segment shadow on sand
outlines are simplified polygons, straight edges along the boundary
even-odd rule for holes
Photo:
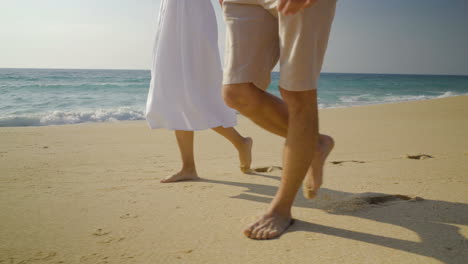
[[[457,225],[468,225],[468,204],[413,198],[402,195],[395,195],[372,193],[355,194],[322,188],[318,197],[313,200],[306,200],[299,191],[294,206],[298,207],[323,210],[331,214],[357,217],[398,226],[413,231],[419,236],[420,242],[416,242],[343,229],[297,220],[288,232],[295,232],[302,231],[318,233],[369,243],[433,258],[445,263],[466,263],[468,256],[468,240],[461,234]],[[241,199],[263,203],[269,203],[277,190],[277,186],[237,182],[203,179],[202,182],[228,185],[245,188],[244,192],[231,198]],[[271,179],[280,180],[280,177],[270,175],[262,173],[254,173],[255,175]],[[378,209],[385,205],[385,213]]]

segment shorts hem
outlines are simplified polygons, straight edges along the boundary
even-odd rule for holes
[[[317,90],[317,86],[316,82],[298,80],[296,81],[290,81],[280,80],[279,83],[280,88],[288,91],[297,92],[306,91]]]
[[[230,85],[237,84],[250,83],[254,84],[256,87],[264,91],[266,91],[271,81],[270,80],[266,81],[260,81],[253,78],[243,77],[237,77],[236,78],[232,77],[224,77],[223,80],[223,85]]]

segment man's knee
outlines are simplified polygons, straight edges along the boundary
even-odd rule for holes
[[[316,90],[294,92],[281,89],[281,94],[283,99],[287,105],[289,113],[308,111],[312,110],[317,107],[317,95]]]
[[[252,89],[257,89],[252,84],[248,83],[243,83],[241,84],[229,84],[223,86],[223,97],[226,104],[228,106],[239,111],[248,106],[252,98]]]

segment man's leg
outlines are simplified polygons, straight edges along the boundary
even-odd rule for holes
[[[279,33],[281,54],[280,59],[281,76],[279,81],[280,87],[293,92],[313,90],[317,89],[319,77],[328,43],[329,36],[335,12],[336,0],[318,0],[311,6],[294,15],[288,16],[279,13]],[[315,197],[322,183],[323,167],[325,160],[335,144],[330,137],[322,136],[319,139],[318,149],[316,149],[316,156],[308,173],[304,182],[304,197],[311,198]]]
[[[280,186],[268,210],[264,216],[244,231],[247,236],[254,239],[269,239],[274,238],[282,234],[289,227],[291,220],[291,209],[297,192],[313,159],[318,139],[318,116],[316,91],[291,92],[285,90],[281,90],[282,95],[288,107],[289,114],[288,131],[283,153],[283,173]]]
[[[224,98],[227,105],[235,109],[264,129],[279,136],[286,138],[288,133],[288,120],[289,118],[288,107],[284,101],[258,88],[249,82],[244,84],[233,84],[224,86]],[[314,198],[322,184],[323,180],[323,169],[325,161],[334,146],[334,142],[331,136],[320,134],[318,143],[316,146],[314,159],[309,168],[304,186],[304,196],[310,199]]]
[[[224,85],[223,93],[226,104],[230,107],[235,109],[264,129],[282,137],[286,137],[288,128],[288,109],[284,101],[277,97],[256,87],[253,83],[244,83],[242,84],[236,84]]]
[[[288,144],[285,148],[285,163],[292,165],[286,165],[285,174],[301,172],[292,176],[284,176],[279,190],[270,208],[269,212],[252,227],[246,230],[246,234],[254,238],[272,238],[281,234],[288,227],[284,224],[289,223],[291,206],[295,195],[307,170],[316,173],[310,168],[312,157],[317,150],[318,125],[314,126],[316,132],[310,133],[313,129],[298,129],[297,125],[313,116],[308,107],[303,105],[301,100],[309,96],[299,96],[299,98],[287,92],[283,94],[286,104],[280,99],[272,96],[257,88],[266,88],[267,83],[265,82],[269,75],[265,69],[271,70],[276,62],[280,43],[282,58],[282,81],[295,80],[302,80],[292,85],[285,83],[287,90],[295,91],[298,84],[305,91],[298,94],[306,94],[315,93],[310,86],[311,82],[310,77],[305,78],[283,74],[284,62],[289,62],[300,67],[296,69],[287,65],[284,69],[309,76],[313,68],[314,78],[319,75],[321,63],[320,58],[314,60],[313,64],[294,64],[295,60],[312,54],[296,54],[287,53],[289,58],[283,56],[284,44],[295,40],[294,25],[288,22],[279,24],[292,26],[289,32],[293,38],[280,34],[281,41],[278,37],[278,21],[274,18],[274,12],[270,10],[271,17],[260,7],[224,3],[224,9],[228,35],[227,42],[226,65],[224,79],[224,83],[229,84],[224,86],[224,95],[226,103],[246,116],[262,127],[278,135],[287,136]],[[303,138],[306,134],[311,134],[311,148],[296,154],[297,143],[293,138]],[[313,51],[322,52],[322,49],[309,48],[315,46],[305,43],[298,43],[302,47],[307,47]],[[319,28],[323,23],[302,23],[302,25],[314,25]],[[289,45],[287,49],[294,50],[295,45]],[[316,93],[314,98],[315,110],[317,104]],[[304,161],[309,162],[304,169]],[[298,144],[303,149],[305,144]],[[296,135],[290,139],[289,135]],[[316,163],[323,165],[323,161]],[[297,50],[302,52],[304,48]],[[320,9],[317,13],[322,13]],[[317,155],[321,157],[327,155]]]

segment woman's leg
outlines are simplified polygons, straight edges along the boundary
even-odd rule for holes
[[[181,154],[182,162],[182,167],[181,171],[160,181],[163,183],[167,183],[181,181],[194,180],[199,179],[196,170],[194,156],[194,131],[184,131],[176,130],[175,133],[177,140],[179,149]]]
[[[217,127],[212,129],[223,136],[231,142],[238,151],[239,154],[240,166],[241,171],[245,173],[249,171],[250,169],[252,158],[251,154],[252,150],[253,140],[249,137],[244,137],[239,134],[237,130],[232,127],[228,128],[221,127]]]

